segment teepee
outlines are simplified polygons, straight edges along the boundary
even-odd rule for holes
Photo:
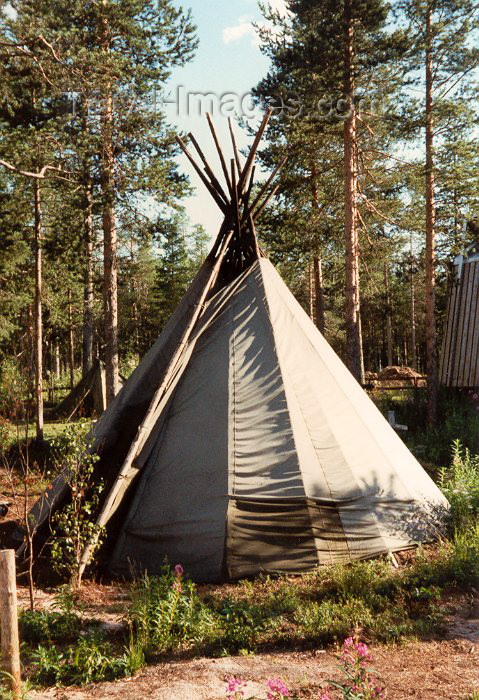
[[[100,416],[106,408],[106,399],[105,370],[103,362],[96,360],[90,369],[73,388],[65,398],[61,401],[59,405],[49,411],[47,418],[50,420],[69,420],[79,415]],[[124,381],[120,377],[120,384]]]
[[[203,581],[249,576],[262,572],[301,572],[319,566],[390,553],[435,538],[447,501],[321,335],[258,246],[254,224],[272,194],[267,194],[279,167],[254,197],[253,183],[255,155],[270,114],[266,116],[243,166],[230,122],[234,158],[228,168],[213,125],[209,119],[227,188],[222,187],[193,136],[189,137],[202,162],[202,169],[181,139],[180,144],[225,217],[212,250],[170,321],[94,429],[95,448],[100,455],[99,468],[108,489],[97,521],[108,528],[102,556],[109,571],[123,576],[133,569],[158,573],[166,560],[182,564],[189,575]],[[37,509],[39,519],[64,497],[66,484],[60,478]],[[89,562],[91,548],[86,549],[83,562]]]

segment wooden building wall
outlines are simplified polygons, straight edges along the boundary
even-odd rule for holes
[[[443,385],[453,387],[467,387],[472,388],[479,387],[479,260],[466,260],[462,263],[461,276],[458,280],[458,266],[455,267],[455,279],[448,302],[446,326],[442,350],[440,368],[440,380]]]

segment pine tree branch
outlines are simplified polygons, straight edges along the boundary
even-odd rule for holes
[[[40,171],[34,172],[22,170],[18,168],[12,164],[0,158],[0,166],[2,166],[6,169],[20,175],[34,179],[46,179],[46,173],[51,170],[62,174],[63,175],[71,175],[70,171],[65,171],[59,167],[47,165],[43,167]],[[70,181],[70,178],[59,178],[60,179],[64,179]]]
[[[403,230],[409,230],[404,226],[398,222],[385,215],[362,193],[361,194],[362,198],[365,206],[379,216],[383,220]]]
[[[470,67],[464,71],[462,73],[452,85],[440,95],[435,100],[442,100],[466,75],[476,68],[479,64],[479,56]]]

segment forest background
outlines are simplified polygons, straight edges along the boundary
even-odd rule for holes
[[[274,109],[260,157],[263,170],[272,170],[285,154],[289,159],[280,176],[278,191],[259,227],[261,243],[311,317],[360,382],[365,373],[392,364],[408,365],[428,374],[430,424],[436,419],[438,360],[453,258],[477,233],[478,202],[477,85],[477,3],[461,0],[330,1],[290,0],[284,5],[265,3],[255,32],[270,67],[264,78],[252,86],[252,103],[244,114],[233,99],[221,111],[221,118],[236,112],[241,130],[254,129],[254,114]],[[120,374],[127,376],[160,332],[207,253],[210,238],[216,234],[189,220],[184,206],[192,191],[175,142],[177,127],[168,122],[164,101],[171,74],[194,60],[198,45],[194,16],[170,0],[66,1],[18,0],[0,3],[0,360],[0,404],[5,405],[13,390],[32,398],[39,438],[43,431],[43,400],[48,385],[76,382],[99,357],[106,363],[108,400],[118,392]],[[207,98],[204,109],[216,105]]]

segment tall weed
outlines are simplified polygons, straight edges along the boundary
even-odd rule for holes
[[[439,485],[451,506],[451,517],[450,524],[452,534],[463,531],[474,526],[478,522],[479,512],[479,455],[472,455],[468,448],[464,448],[459,441],[455,439],[452,450],[452,463],[450,467],[442,469],[439,474]]]
[[[126,619],[136,642],[147,655],[151,655],[190,645],[205,643],[215,634],[215,620],[213,615],[199,599],[195,584],[183,577],[182,567],[178,564],[173,571],[165,564],[162,574],[157,577],[145,575],[134,583],[131,590],[132,602],[127,612]]]

